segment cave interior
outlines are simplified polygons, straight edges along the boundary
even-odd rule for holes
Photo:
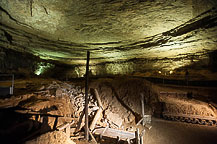
[[[0,0],[0,7],[0,135],[0,143],[53,144],[113,143],[162,144],[200,144],[217,142],[217,0],[211,0],[83,0]]]

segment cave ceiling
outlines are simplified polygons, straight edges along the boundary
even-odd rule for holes
[[[209,0],[205,1],[201,0],[12,0],[2,0],[0,3],[1,20],[0,35],[0,46],[4,48],[11,49],[18,51],[31,53],[44,59],[48,59],[74,65],[85,64],[86,54],[87,49],[91,52],[91,64],[122,62],[139,60],[158,61],[163,61],[164,65],[161,63],[155,63],[156,67],[171,67],[174,69],[185,65],[192,61],[199,61],[207,56],[207,53],[217,50],[217,11],[216,7],[217,3],[215,0]]]

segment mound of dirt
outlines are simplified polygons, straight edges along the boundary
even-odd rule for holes
[[[145,97],[144,102],[145,100],[145,114],[149,114],[151,115],[155,114],[158,110],[159,102],[157,93],[152,89],[152,87],[151,83],[143,79],[135,78],[128,78],[124,77],[126,78],[104,79],[98,79],[91,82],[90,87],[93,88],[97,89],[98,92],[102,102],[104,110],[102,122],[107,121],[107,122],[111,128],[126,130],[141,119],[142,115],[141,100],[141,95],[142,93]],[[99,125],[103,125],[102,123]]]
[[[64,132],[60,131],[55,131],[53,132],[49,132],[38,137],[30,141],[25,142],[25,144],[75,144],[75,142],[74,142],[69,138],[68,138]]]

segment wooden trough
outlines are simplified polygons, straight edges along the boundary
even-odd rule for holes
[[[101,135],[102,136],[116,139],[117,138],[120,140],[126,141],[128,140],[135,139],[135,133],[133,132],[129,132],[121,130],[111,129],[113,128],[106,128],[102,127],[100,128],[96,128],[93,132],[93,134],[97,135]]]

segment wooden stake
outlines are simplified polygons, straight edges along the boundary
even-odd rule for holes
[[[136,140],[136,144],[140,144],[140,139],[139,128],[137,128],[135,134]]]
[[[78,132],[81,128],[82,123],[84,115],[85,111],[84,113],[85,109],[85,107],[81,114],[79,118],[79,121],[77,125],[76,132]]]
[[[89,132],[88,119],[88,100],[89,102],[88,95],[88,87],[89,73],[89,61],[90,53],[91,52],[87,51],[87,55],[86,70],[86,74],[85,89],[85,138],[88,142],[89,138],[89,134],[88,130]]]
[[[141,100],[142,112],[142,116],[143,118],[142,123],[143,127],[145,125],[145,121],[144,116],[145,116],[144,107],[144,95],[145,94],[141,93]]]
[[[101,109],[103,108],[99,108],[97,111],[95,116],[90,126],[90,130],[92,131],[94,129],[97,122],[101,115],[103,110]]]
[[[96,115],[95,115],[93,120],[90,126],[90,130],[92,131],[95,127],[96,124],[102,113],[103,109],[102,103],[97,90],[95,88],[94,91],[99,107],[99,108],[96,113]]]
[[[97,89],[94,89],[94,93],[96,97],[99,107],[101,107],[103,109],[102,103],[98,93]]]
[[[140,144],[143,144],[143,136],[141,136],[140,139]]]
[[[140,144],[143,144],[143,137],[145,133],[145,128],[141,131],[140,136]]]
[[[97,142],[95,138],[91,132],[91,131],[88,130],[89,133],[95,144],[97,144]]]

